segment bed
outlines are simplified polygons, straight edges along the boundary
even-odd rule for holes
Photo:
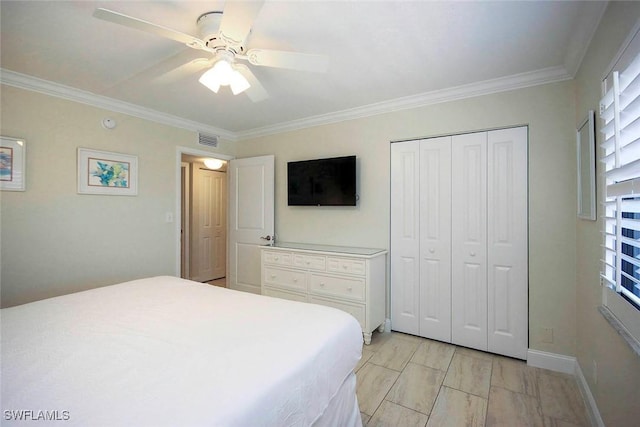
[[[47,425],[47,420],[57,425],[100,426],[362,426],[357,401],[354,369],[361,355],[362,331],[357,321],[349,315],[333,308],[234,291],[172,277],[164,276],[133,281],[49,299],[1,310],[1,400],[3,425]]]

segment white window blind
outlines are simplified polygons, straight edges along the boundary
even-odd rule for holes
[[[640,54],[623,70],[613,72],[609,82],[610,86],[600,103],[600,116],[605,121],[601,131],[604,135],[604,141],[601,146],[604,150],[602,161],[605,165],[606,177],[606,185],[604,229],[604,255],[602,276],[608,286],[636,307],[640,308]]]

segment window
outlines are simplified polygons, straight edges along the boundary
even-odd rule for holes
[[[602,276],[605,287],[603,291],[603,303],[615,318],[636,341],[640,341],[640,48],[640,36],[632,38],[627,47],[619,56],[612,70],[603,81],[604,96],[600,102],[600,115],[604,122],[601,132],[605,135],[603,140],[606,187],[604,210],[604,254]]]

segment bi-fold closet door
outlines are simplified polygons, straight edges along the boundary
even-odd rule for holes
[[[443,341],[520,358],[526,358],[528,330],[527,201],[527,127],[515,128],[395,143],[391,147],[391,287],[392,329]]]

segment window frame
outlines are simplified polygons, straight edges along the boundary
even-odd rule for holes
[[[634,198],[640,198],[640,177],[632,178],[637,188],[631,191],[632,196],[616,195],[608,195],[609,182],[607,178],[606,151],[602,143],[602,149],[598,150],[598,159],[603,165],[602,181],[604,184],[601,202],[603,207],[602,211],[603,265],[601,273],[602,297],[602,306],[598,309],[603,315],[622,336],[636,353],[640,356],[640,305],[620,292],[621,280],[623,244],[622,239],[622,229],[628,229],[621,224],[623,212],[622,207],[623,199]],[[610,89],[607,83],[612,75],[617,80],[617,72],[626,71],[628,66],[633,60],[620,64],[623,57],[640,58],[640,19],[636,24],[616,55],[601,80],[601,94],[602,98],[599,117],[601,125],[606,122],[602,117],[602,104]],[[613,265],[611,258],[611,240],[615,240],[615,252]],[[597,133],[599,142],[603,143],[602,129]],[[617,159],[620,148],[617,141],[614,151]],[[615,126],[616,139],[621,135],[616,122]],[[618,105],[616,105],[614,114],[618,114]],[[611,217],[611,212],[615,212],[615,218]]]

